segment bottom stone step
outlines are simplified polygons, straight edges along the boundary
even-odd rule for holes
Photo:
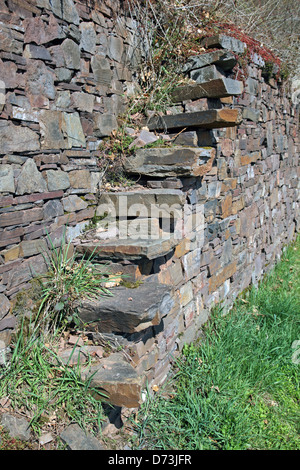
[[[163,317],[172,309],[174,302],[170,292],[170,287],[156,282],[148,281],[136,288],[118,287],[111,289],[112,296],[105,296],[96,300],[83,299],[77,306],[78,317],[85,323],[89,323],[89,329],[96,328],[98,332],[109,333],[135,333],[143,330],[151,326],[158,325]]]
[[[143,384],[143,379],[137,373],[130,363],[126,361],[122,353],[113,353],[102,363],[83,370],[81,375],[84,380],[91,378],[90,387],[98,389],[107,395],[107,402],[115,406],[131,408],[136,408],[140,406],[141,402],[141,395]]]

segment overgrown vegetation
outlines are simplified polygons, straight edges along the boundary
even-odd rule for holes
[[[164,388],[153,397],[149,396],[138,417],[137,429],[139,437],[136,447],[140,449],[182,449],[189,450],[202,449],[243,450],[248,449],[267,450],[298,450],[300,445],[299,426],[299,394],[300,286],[300,239],[285,252],[282,260],[257,288],[252,288],[239,298],[230,313],[223,315],[221,309],[216,310],[205,328],[205,337],[200,343],[184,347],[182,356],[177,364],[178,370],[172,382],[173,392],[166,395]]]

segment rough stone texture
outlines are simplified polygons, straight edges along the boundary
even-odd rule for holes
[[[29,422],[25,418],[21,417],[19,418],[15,416],[8,413],[3,413],[1,419],[1,424],[5,430],[9,433],[12,438],[17,438],[23,441],[29,441],[31,432],[30,431]]]
[[[150,326],[159,324],[164,313],[165,304],[170,300],[167,287],[156,283],[149,282],[132,289],[124,287],[119,287],[112,290],[113,297],[102,297],[99,301],[83,300],[78,307],[78,313],[82,321],[96,322],[98,331],[107,332],[134,333],[145,329]]]
[[[110,355],[105,362],[105,367],[93,366],[82,375],[85,377],[92,375],[91,386],[104,390],[108,396],[108,401],[116,406],[131,408],[139,407],[141,403],[142,382],[143,382],[131,364],[130,364],[124,360],[124,356],[120,353],[116,353]]]
[[[116,306],[118,315],[106,320],[109,338],[122,341],[124,356],[134,358],[127,367],[131,383],[113,381],[119,372],[120,357],[105,370],[111,374],[106,383],[113,399],[125,405],[138,406],[141,388],[140,375],[151,385],[160,385],[166,378],[172,362],[185,343],[198,337],[213,305],[222,300],[225,309],[230,307],[237,295],[252,283],[257,284],[280,257],[282,247],[292,241],[300,227],[298,194],[299,166],[299,115],[288,91],[272,80],[268,83],[262,75],[263,61],[256,55],[244,70],[246,77],[243,89],[231,67],[236,64],[236,55],[244,51],[244,44],[236,39],[222,36],[207,40],[208,49],[203,55],[191,57],[184,69],[187,76],[210,81],[176,89],[176,106],[171,106],[164,116],[152,117],[139,137],[160,136],[159,131],[167,132],[170,139],[168,148],[135,153],[127,160],[132,172],[140,170],[138,184],[127,192],[127,206],[116,210],[117,223],[114,232],[105,228],[106,222],[113,223],[112,214],[83,240],[77,239],[94,216],[101,216],[107,202],[117,209],[123,190],[104,192],[97,164],[100,141],[118,127],[117,117],[126,111],[126,100],[135,88],[133,78],[141,53],[138,49],[138,23],[123,15],[118,1],[82,2],[75,0],[39,0],[35,2],[9,0],[1,3],[0,66],[0,289],[1,298],[0,339],[7,347],[17,320],[10,308],[14,295],[28,287],[33,276],[48,271],[39,249],[46,247],[47,233],[56,247],[60,247],[64,231],[80,253],[92,253],[96,246],[97,261],[108,262],[114,275],[128,274],[133,282],[139,281],[143,283]],[[147,300],[140,293],[150,282],[168,288],[169,294],[159,315],[150,310],[138,311],[137,304]],[[165,207],[149,219],[151,204]],[[156,288],[148,304],[159,302]],[[185,146],[179,153],[172,146]],[[149,239],[154,228],[157,239]],[[201,155],[205,161],[195,166]],[[117,334],[118,327],[127,332]],[[136,203],[142,213],[137,214]],[[199,224],[198,209],[202,217]]]
[[[94,450],[104,450],[103,446],[100,443],[94,436],[89,433],[87,433],[77,424],[70,424],[60,435],[61,440],[66,444],[69,450],[85,451]]]
[[[207,171],[207,162],[211,160],[211,166],[215,155],[215,149],[211,148],[211,149],[180,147],[173,147],[171,148],[163,148],[143,149],[136,151],[134,156],[127,158],[124,166],[126,171],[130,173],[157,177],[180,176],[199,176],[205,173],[204,166]]]

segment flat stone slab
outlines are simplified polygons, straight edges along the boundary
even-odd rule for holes
[[[166,130],[186,128],[198,128],[209,129],[230,127],[234,127],[242,122],[242,118],[239,109],[222,108],[224,109],[216,109],[191,113],[181,113],[174,115],[155,116],[150,118],[147,125],[150,130]]]
[[[237,39],[233,37],[221,34],[215,36],[204,38],[202,42],[202,45],[207,48],[222,48],[236,53],[241,54],[245,51],[246,47],[246,44],[238,39]]]
[[[231,96],[237,96],[242,94],[244,88],[242,82],[240,81],[228,78],[218,78],[205,83],[199,84],[197,83],[189,85],[176,88],[172,93],[172,101],[177,102],[188,100],[196,100],[202,98],[219,98]]]
[[[220,68],[225,71],[231,70],[236,64],[237,60],[234,54],[229,51],[219,50],[198,55],[190,56],[183,68],[183,72],[189,72],[196,69],[210,65],[214,64]]]
[[[224,75],[222,71],[218,69],[215,65],[211,65],[197,69],[191,71],[190,74],[191,79],[195,81],[200,84],[205,83],[212,80],[220,79],[225,76]]]
[[[105,333],[133,333],[141,331],[151,326],[159,324],[162,317],[172,309],[174,302],[170,294],[170,288],[165,285],[148,281],[135,288],[129,288],[122,286],[111,289],[112,296],[105,296],[96,300],[84,299],[77,304],[78,315],[83,322],[88,322],[97,327],[97,331]]]
[[[124,169],[129,173],[157,177],[196,176],[203,175],[203,172],[208,162],[213,160],[216,152],[214,148],[194,148],[177,146],[179,147],[165,148],[141,149],[136,151],[135,155],[126,158]]]
[[[129,238],[125,239],[117,238],[113,239],[101,240],[101,244],[98,240],[93,241],[85,240],[87,241],[82,240],[76,247],[76,252],[83,254],[90,254],[94,253],[94,256],[103,259],[119,259],[138,260],[144,258],[146,258],[150,260],[167,254],[178,244],[178,240],[175,240],[171,233],[167,238],[151,239],[150,236],[145,239],[138,239],[134,240]]]
[[[106,213],[114,217],[132,217],[140,214],[140,217],[150,217],[154,210],[164,205],[172,206],[176,205],[179,207],[183,206],[185,202],[185,195],[180,189],[149,189],[147,190],[116,192],[108,192],[102,194],[99,200],[97,211],[97,215],[101,216]]]
[[[85,379],[92,376],[90,387],[98,388],[108,395],[107,400],[110,404],[117,406],[131,408],[136,408],[140,406],[141,402],[141,394],[143,382],[142,377],[138,375],[132,365],[126,361],[122,353],[113,353],[107,358],[103,364],[94,366],[82,371],[82,378]]]

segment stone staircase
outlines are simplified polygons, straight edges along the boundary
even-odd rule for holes
[[[112,340],[117,339],[122,348],[122,352],[113,353],[106,360],[91,367],[85,374],[94,374],[90,385],[105,389],[111,403],[118,406],[137,407],[140,403],[142,390],[146,382],[157,383],[165,378],[164,367],[171,362],[170,356],[176,349],[176,334],[183,334],[182,317],[189,293],[182,272],[180,261],[176,256],[179,252],[188,253],[192,249],[191,263],[197,263],[196,252],[197,225],[192,225],[192,229],[178,237],[178,231],[186,210],[190,218],[194,220],[196,206],[200,203],[193,195],[192,187],[207,173],[211,171],[217,151],[210,130],[236,126],[243,120],[238,110],[218,99],[240,95],[243,91],[242,83],[228,76],[236,63],[236,56],[226,48],[226,40],[214,39],[220,49],[190,58],[183,70],[193,82],[175,89],[172,94],[172,100],[186,112],[149,117],[147,124],[150,131],[168,131],[174,142],[173,146],[158,148],[140,148],[125,161],[124,168],[129,175],[140,175],[140,185],[131,190],[103,192],[99,200],[96,215],[103,218],[96,228],[73,241],[78,256],[87,256],[93,253],[99,269],[107,270],[112,274],[123,276],[137,285],[129,287],[118,285],[111,288],[112,295],[95,300],[84,299],[78,306],[78,313],[83,322],[93,331],[106,336]],[[218,108],[188,112],[187,104],[202,99],[219,100]],[[161,353],[160,341],[167,341],[165,353]],[[170,339],[167,333],[171,327],[175,330]],[[197,271],[195,264],[191,271]],[[230,46],[241,47],[238,43]]]

